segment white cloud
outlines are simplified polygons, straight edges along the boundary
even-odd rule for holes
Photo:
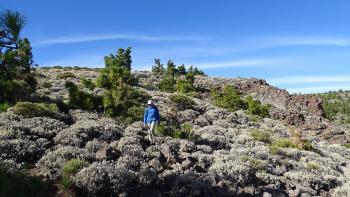
[[[274,85],[293,84],[312,83],[321,83],[340,82],[350,82],[350,76],[344,76],[346,75],[342,76],[290,76],[274,78],[268,79],[268,82]]]
[[[269,48],[270,47],[291,46],[296,46],[301,45],[308,46],[306,45],[325,46],[350,46],[350,38],[348,37],[326,36],[270,36],[272,37],[267,37],[253,40],[253,43],[254,42],[258,43],[261,47],[265,47]]]
[[[277,59],[252,59],[248,60],[242,60],[232,61],[218,62],[202,63],[198,63],[190,64],[196,66],[199,68],[208,68],[206,69],[215,68],[219,68],[232,67],[251,66],[264,65],[274,63],[276,63]]]
[[[305,94],[318,93],[322,93],[330,91],[336,91],[341,89],[344,90],[350,90],[350,84],[344,84],[340,85],[335,85],[319,86],[301,87],[299,87],[287,88],[287,91],[291,93],[301,93]]]
[[[60,44],[69,44],[73,43],[90,42],[96,41],[117,40],[131,40],[140,41],[167,42],[188,41],[203,43],[204,41],[201,37],[183,36],[148,36],[144,35],[128,34],[101,34],[99,35],[77,35],[58,37],[50,38],[42,40],[35,42],[35,45],[38,46]]]

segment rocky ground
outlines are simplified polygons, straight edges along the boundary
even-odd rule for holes
[[[195,79],[195,86],[201,90],[197,98],[193,98],[195,105],[188,109],[177,109],[177,119],[182,124],[188,123],[192,125],[193,138],[191,141],[167,137],[156,137],[154,145],[149,143],[146,131],[142,129],[140,121],[127,125],[121,124],[110,118],[94,113],[71,109],[67,114],[61,114],[67,119],[43,117],[24,118],[15,114],[10,110],[0,114],[0,155],[1,163],[11,169],[28,169],[36,175],[56,183],[60,181],[64,163],[74,158],[78,158],[89,163],[72,176],[73,188],[69,195],[86,196],[244,196],[350,196],[350,150],[342,145],[349,142],[348,130],[327,120],[322,109],[322,100],[314,96],[289,95],[287,91],[270,86],[264,80],[252,79],[236,79],[214,78],[200,76]],[[270,103],[270,118],[257,119],[243,111],[229,112],[210,103],[209,88],[233,84],[243,95],[250,95],[264,103]],[[66,80],[78,83],[80,77],[95,79],[98,74],[95,70],[69,70],[77,77],[65,79],[57,79],[58,73],[67,72],[62,69],[41,70],[40,84],[49,83],[53,85],[40,88],[38,93],[52,98],[63,100],[68,97],[64,85]],[[138,88],[142,89],[150,95],[159,108],[163,117],[170,118],[169,107],[174,105],[168,98],[169,94],[154,90],[161,78],[148,72],[136,72],[139,82]],[[271,136],[271,140],[288,139],[296,143],[306,140],[312,144],[312,151],[299,148],[281,148],[276,152],[271,152],[271,143],[257,139],[251,134],[256,131],[267,133]],[[95,89],[94,94],[102,94],[103,90]]]

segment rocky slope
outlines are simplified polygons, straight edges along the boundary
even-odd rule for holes
[[[245,196],[350,196],[350,150],[341,145],[349,142],[348,129],[332,123],[325,118],[321,99],[314,96],[294,96],[283,90],[269,86],[264,80],[252,79],[236,79],[214,78],[200,76],[196,78],[195,84],[200,90],[199,98],[193,98],[195,105],[188,109],[178,109],[177,118],[181,124],[188,123],[192,125],[193,141],[168,137],[156,137],[154,145],[149,143],[146,131],[142,129],[140,121],[127,125],[119,124],[114,120],[96,113],[73,110],[61,116],[67,116],[69,120],[41,117],[25,118],[14,114],[11,110],[0,114],[0,153],[1,163],[12,168],[29,169],[36,174],[57,183],[61,178],[63,164],[73,158],[85,160],[89,164],[72,176],[74,191],[71,195],[84,196]],[[233,84],[243,95],[250,95],[264,103],[268,103],[272,106],[270,110],[271,118],[255,120],[243,111],[230,112],[211,104],[209,94],[210,88]],[[39,81],[41,85],[48,82],[53,85],[40,88],[38,93],[56,99],[63,100],[68,97],[64,85],[66,79],[78,84],[80,77],[95,79],[98,74],[95,70],[82,69],[78,70],[69,70],[77,77],[57,80],[57,74],[67,72],[62,69],[51,69],[49,70],[39,70],[41,77]],[[152,98],[159,108],[163,117],[170,118],[169,107],[175,105],[168,98],[169,94],[153,90],[162,78],[147,72],[135,72],[135,76],[139,78],[138,88],[145,90]],[[269,133],[271,140],[288,139],[296,144],[306,140],[311,143],[312,149],[307,150],[293,147],[279,149],[275,152],[271,152],[271,143],[254,137],[253,132]],[[94,94],[102,94],[103,89],[95,89]]]

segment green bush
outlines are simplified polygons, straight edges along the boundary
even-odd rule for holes
[[[313,162],[308,162],[306,166],[307,169],[312,170],[318,170],[320,167],[317,163]]]
[[[258,170],[264,170],[266,168],[266,164],[264,163],[260,160],[247,156],[243,156],[239,159],[242,159],[240,160],[246,163],[247,162],[251,165],[253,169]]]
[[[91,90],[94,90],[96,86],[94,82],[92,80],[84,78],[81,78],[81,84],[82,86]]]
[[[350,149],[350,143],[346,144],[344,144],[344,148],[345,147],[349,149]]]
[[[281,147],[282,148],[297,148],[297,144],[296,146],[291,140],[287,139],[278,139],[274,141],[273,141],[269,148],[270,148],[270,152],[273,154],[277,154]]]
[[[165,77],[165,78],[162,79],[158,85],[158,89],[161,91],[166,92],[171,92],[169,93],[175,92],[176,88],[175,86],[176,82],[174,79]]]
[[[230,111],[235,111],[239,109],[243,109],[246,107],[244,102],[241,99],[241,97],[239,93],[234,87],[230,86],[225,86],[221,91],[216,89],[212,89],[211,94],[211,96],[216,106],[222,107],[229,110]]]
[[[175,138],[185,139],[189,140],[193,140],[194,135],[193,137],[192,127],[189,123],[185,123],[180,129],[178,126],[174,125],[167,124],[166,122],[162,122],[156,126],[155,129],[155,133],[160,136],[169,136]]]
[[[71,177],[71,176],[75,174],[82,168],[87,166],[88,164],[87,162],[79,159],[72,159],[68,161],[64,164],[62,171],[62,184],[66,189],[70,188],[72,184]]]
[[[73,73],[69,72],[66,72],[62,73],[58,75],[57,74],[57,79],[61,79],[74,78],[76,77]]]
[[[39,117],[46,117],[57,118],[59,110],[56,104],[37,103],[25,102],[19,102],[14,106],[13,107],[13,112],[16,114],[21,115],[26,118]]]
[[[43,82],[42,87],[47,88],[51,88],[52,86],[53,85],[49,82]]]
[[[92,93],[84,92],[86,91],[79,90],[78,86],[77,86],[72,82],[67,81],[65,85],[65,86],[68,90],[69,95],[69,99],[67,104],[69,108],[78,109],[80,109],[92,111],[94,110],[101,111],[102,105],[102,97],[93,95]]]
[[[10,104],[6,102],[2,102],[4,103],[0,103],[0,112],[6,112],[7,110],[10,106]]]
[[[164,73],[165,71],[165,67],[164,69],[163,63],[162,65],[160,59],[154,59],[154,66],[152,66],[152,72],[157,73]]]
[[[50,190],[50,184],[41,180],[40,178],[30,176],[23,172],[19,171],[9,171],[3,167],[0,166],[0,196],[15,197],[20,197],[31,196],[42,197],[47,196]]]
[[[317,152],[316,150],[312,145],[312,143],[306,140],[302,140],[302,147],[301,147],[303,150]]]
[[[184,80],[178,80],[176,86],[176,91],[180,93],[187,93],[196,92],[196,89],[190,81]]]
[[[269,143],[271,142],[270,133],[269,133],[265,131],[261,131],[254,129],[256,130],[251,131],[251,134],[253,138],[257,141],[260,141],[265,143]]]
[[[195,103],[192,99],[184,95],[180,94],[171,94],[169,97],[170,100],[175,103],[178,108],[181,109],[189,109],[194,107]]]
[[[250,114],[257,115],[261,117],[269,117],[269,105],[262,105],[260,101],[252,100],[254,99],[250,96],[248,96],[245,100],[245,101],[247,105],[248,109],[247,109]]]

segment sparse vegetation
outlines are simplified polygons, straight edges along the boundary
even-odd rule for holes
[[[9,107],[10,107],[9,103],[5,102],[1,103],[0,104],[0,112],[6,112]]]
[[[277,154],[281,147],[282,148],[297,148],[297,147],[290,139],[286,139],[285,138],[281,139],[278,139],[272,142],[269,147],[270,148],[270,152],[273,154]]]
[[[96,86],[94,82],[92,80],[84,78],[81,78],[81,85],[86,88],[92,90],[94,90]]]
[[[211,94],[211,96],[214,102],[214,104],[220,107],[222,107],[229,110],[230,111],[235,111],[239,109],[244,109],[247,107],[246,106],[243,100],[241,100],[241,98],[240,94],[234,87],[230,86],[225,86],[222,90],[216,89],[212,89]]]
[[[260,160],[247,156],[243,156],[239,159],[242,159],[240,160],[246,163],[249,163],[254,169],[259,170],[264,170],[266,168],[266,164]]]
[[[47,82],[43,82],[42,87],[47,88],[51,88],[52,86],[52,84],[51,83],[46,81]]]
[[[74,78],[76,77],[75,74],[74,74],[70,72],[65,72],[63,73],[62,73],[58,75],[57,74],[57,79],[61,79]]]
[[[25,102],[19,102],[14,106],[13,107],[13,112],[16,114],[21,115],[26,118],[39,117],[49,117],[53,118],[57,117],[57,112],[58,114],[59,110],[56,104],[37,103]]]
[[[171,94],[169,97],[170,100],[175,103],[178,108],[181,109],[187,109],[192,108],[195,104],[195,102],[190,98],[184,95],[180,94],[176,94],[178,93],[174,94]]]
[[[248,96],[245,100],[245,101],[247,108],[247,109],[250,114],[257,115],[264,118],[265,117],[269,117],[269,105],[265,104],[266,105],[262,105],[260,101],[252,100],[254,99],[250,96]]]
[[[328,119],[336,122],[341,124],[350,125],[350,91],[339,91],[337,92],[331,91],[329,92],[324,94],[320,94],[323,100],[323,108]]]
[[[67,81],[65,85],[68,90],[69,95],[68,106],[69,108],[76,109],[80,109],[92,111],[94,110],[99,111],[101,111],[103,107],[102,102],[103,98],[99,96],[96,96],[91,93],[89,93],[79,89],[77,85],[76,85],[72,82]]]
[[[271,142],[270,133],[266,131],[262,131],[255,129],[254,128],[251,132],[252,137],[257,141],[260,141],[265,143],[269,143]]]
[[[306,167],[307,169],[312,170],[318,170],[320,167],[317,163],[313,162],[307,162]]]
[[[64,164],[62,171],[62,184],[66,190],[67,189],[70,188],[72,184],[71,177],[73,175],[78,172],[78,170],[82,168],[83,167],[87,166],[88,164],[87,162],[79,159],[72,159],[70,160]]]

